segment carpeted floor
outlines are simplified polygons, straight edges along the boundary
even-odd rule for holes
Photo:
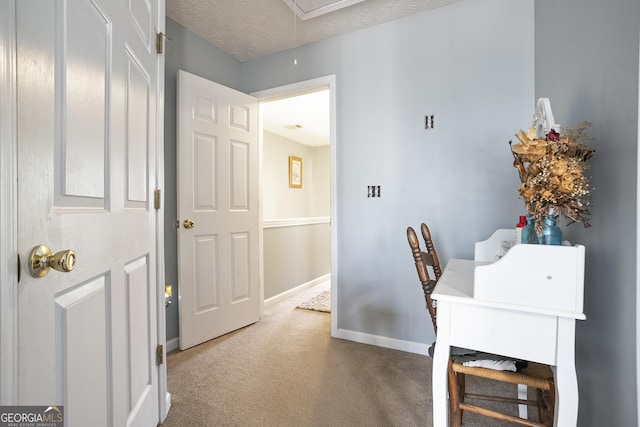
[[[172,398],[172,406],[163,427],[208,426],[277,426],[362,427],[381,426],[431,426],[431,361],[430,357],[330,338],[330,315],[321,312],[296,309],[296,305],[316,295],[322,290],[315,287],[266,309],[264,318],[255,324],[185,351],[176,351],[167,356],[168,388]],[[493,427],[508,425],[467,413],[464,426]],[[467,387],[475,387],[469,378]]]

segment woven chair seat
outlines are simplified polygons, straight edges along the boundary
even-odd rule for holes
[[[454,372],[464,374],[505,382],[516,384],[523,384],[535,388],[549,391],[554,388],[553,373],[549,366],[537,363],[529,362],[528,366],[522,370],[517,372],[495,370],[481,367],[470,367],[457,363],[452,363],[452,368]]]

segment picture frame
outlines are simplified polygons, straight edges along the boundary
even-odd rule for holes
[[[302,158],[294,156],[289,156],[289,188],[302,188]]]

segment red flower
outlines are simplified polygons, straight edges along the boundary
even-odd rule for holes
[[[560,137],[560,134],[553,129],[551,129],[549,133],[546,135],[546,139],[550,141],[559,141]]]

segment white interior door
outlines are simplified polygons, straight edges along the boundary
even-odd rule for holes
[[[259,278],[258,153],[258,106],[256,98],[180,70],[178,74],[178,110],[177,115],[178,151],[178,253],[180,333],[180,348],[185,349],[258,321],[262,298]]]
[[[158,421],[158,370],[154,351],[158,343],[156,310],[156,214],[153,204],[156,170],[156,78],[155,27],[158,21],[158,6],[163,1],[131,0],[18,0],[17,4],[18,158],[18,249],[23,263],[19,285],[19,376],[19,403],[23,405],[64,405],[66,426],[155,426]],[[29,274],[27,257],[33,247],[46,244],[53,252],[70,249],[76,252],[76,268],[66,273],[51,270],[44,278],[34,278]]]

